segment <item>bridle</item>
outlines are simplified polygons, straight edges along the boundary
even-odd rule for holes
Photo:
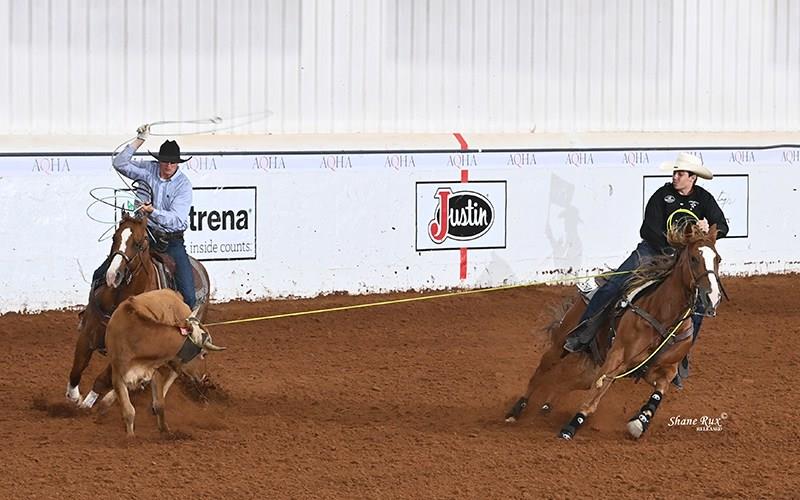
[[[129,285],[133,278],[143,267],[144,263],[142,259],[142,254],[147,248],[142,239],[142,242],[138,242],[134,246],[135,253],[133,257],[129,257],[125,252],[118,250],[110,254],[110,258],[119,255],[126,262],[125,270],[125,276],[124,280],[126,285]],[[137,261],[137,266],[132,269],[132,265],[134,261]]]
[[[691,276],[692,302],[691,301],[692,314],[700,314],[705,316],[709,316],[706,312],[702,313],[697,313],[696,310],[697,299],[701,299],[700,300],[707,311],[708,302],[708,294],[705,288],[700,285],[700,280],[705,277],[710,282],[709,275],[713,275],[716,279],[718,286],[719,284],[720,291],[726,300],[730,300],[720,278],[719,274],[713,269],[709,269],[699,274],[695,274],[691,263],[688,267]]]

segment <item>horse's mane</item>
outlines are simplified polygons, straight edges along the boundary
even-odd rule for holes
[[[659,281],[664,279],[673,271],[677,258],[667,255],[657,255],[644,259],[641,263],[639,268],[633,271],[626,285],[626,292],[637,288],[651,281]]]
[[[676,256],[658,255],[643,260],[639,268],[633,272],[627,283],[626,291],[632,290],[652,281],[664,280],[673,270],[681,252],[693,244],[700,242],[711,242],[709,235],[705,233],[695,224],[687,221],[681,224],[673,225],[666,233],[668,243],[677,250]]]
[[[670,245],[677,249],[683,249],[695,243],[707,241],[710,242],[710,235],[704,232],[695,224],[687,221],[686,223],[673,225],[667,232],[667,240]]]

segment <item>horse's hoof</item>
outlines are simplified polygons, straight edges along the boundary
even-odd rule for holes
[[[634,419],[628,422],[627,427],[629,433],[634,439],[639,439],[644,432],[644,428],[641,421],[638,419]]]
[[[82,397],[78,387],[73,387],[68,384],[68,387],[65,395],[68,401],[74,404],[78,405],[81,401]]]
[[[549,413],[552,409],[551,405],[548,403],[546,403],[541,406],[540,411],[543,413]]]
[[[520,397],[508,413],[506,414],[505,419],[506,422],[515,422],[520,416],[527,406],[528,402],[527,398],[523,397]]]
[[[562,430],[559,435],[560,438],[564,440],[569,441],[571,440],[573,436],[570,432],[566,430]]]

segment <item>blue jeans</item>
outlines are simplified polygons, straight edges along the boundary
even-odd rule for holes
[[[581,318],[579,323],[594,316],[619,297],[631,275],[630,271],[637,269],[644,258],[651,257],[658,253],[650,244],[645,241],[641,241],[637,247],[623,263],[618,267],[617,272],[624,273],[611,276],[609,280],[596,290]]]
[[[177,239],[169,241],[166,252],[176,263],[175,279],[177,291],[182,295],[185,303],[193,310],[196,304],[196,296],[192,268],[185,247],[183,239]],[[104,277],[110,265],[111,259],[110,255],[93,273],[92,286],[91,290],[94,290],[98,281],[104,281]],[[152,238],[149,242],[153,245]]]
[[[176,265],[175,279],[177,291],[182,295],[185,303],[193,310],[196,304],[196,298],[195,287],[192,269],[185,247],[183,239],[170,240],[167,247],[166,252],[175,261]]]

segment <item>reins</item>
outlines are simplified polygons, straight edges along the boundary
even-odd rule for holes
[[[729,300],[717,273],[713,269],[707,270],[703,273],[699,275],[695,275],[690,264],[689,271],[692,277],[691,286],[692,293],[690,295],[689,304],[685,312],[678,316],[669,328],[663,328],[657,320],[650,314],[632,303],[628,305],[634,313],[638,315],[649,323],[651,327],[658,332],[662,339],[659,345],[641,362],[634,367],[621,374],[614,376],[612,380],[615,380],[629,376],[644,366],[652,359],[674,338],[676,333],[682,324],[694,314],[696,314],[695,307],[700,293],[699,278],[709,275],[713,275],[716,279],[721,291],[725,298]],[[600,383],[608,376],[604,375],[596,383]]]
[[[145,245],[138,243],[134,245],[136,251],[133,257],[129,257],[122,251],[118,250],[110,254],[109,258],[119,255],[126,262],[124,283],[126,287],[129,286],[135,276],[145,267],[142,255],[146,250]],[[120,297],[123,290],[122,286],[114,288],[114,297],[112,307],[110,311],[103,310],[97,296],[101,287],[107,285],[101,285],[92,294],[94,300],[90,300],[90,303],[101,316],[101,324],[106,325],[117,306],[121,302]],[[134,261],[139,261],[134,269],[132,266]]]
[[[681,324],[692,315],[694,311],[694,307],[690,306],[685,313],[681,314],[670,329],[669,333],[665,336],[657,348],[639,364],[633,368],[619,375],[613,377],[614,380],[623,378],[638,370],[654,357],[674,336]],[[604,374],[601,379],[606,377]]]

